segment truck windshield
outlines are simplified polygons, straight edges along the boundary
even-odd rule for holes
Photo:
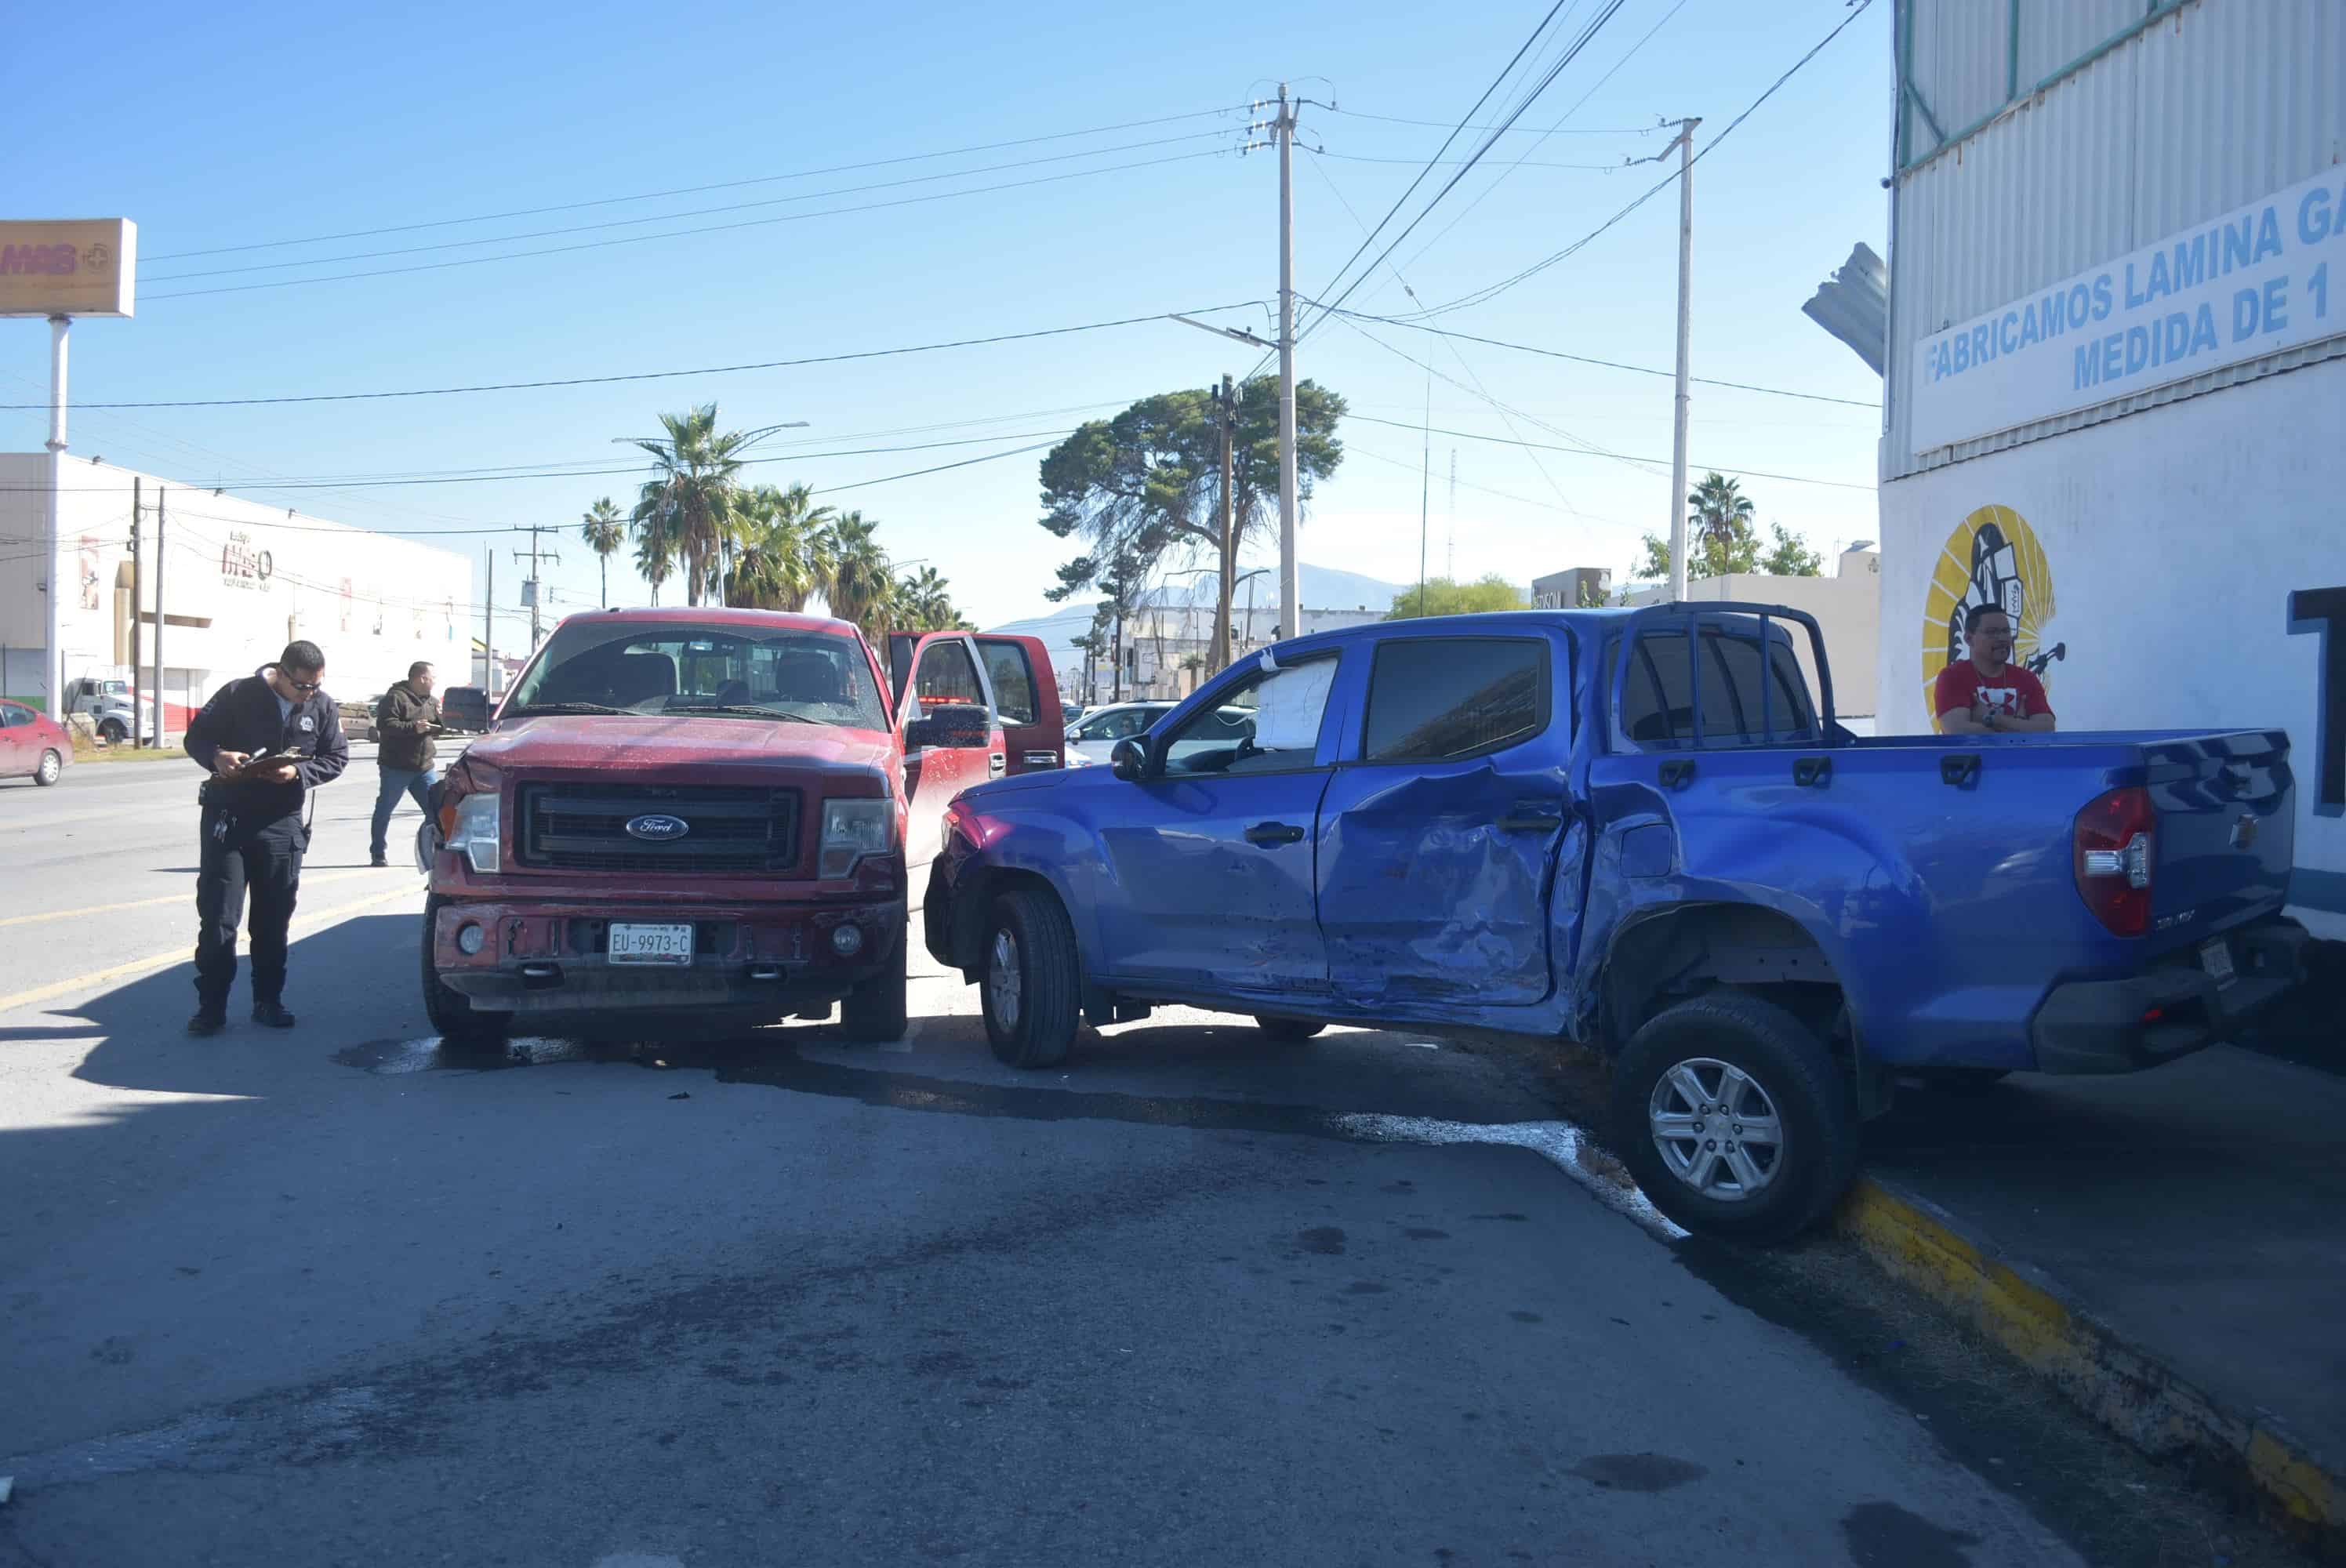
[[[557,630],[514,694],[506,718],[539,711],[649,715],[699,713],[821,723],[884,730],[889,724],[867,659],[857,644],[836,634],[790,630],[761,634],[734,626],[573,624]]]

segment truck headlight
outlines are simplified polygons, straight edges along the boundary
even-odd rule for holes
[[[500,871],[501,812],[499,794],[495,789],[464,797],[453,809],[454,818],[443,847],[464,853],[474,872],[495,874]]]
[[[849,875],[862,858],[883,854],[892,849],[894,814],[892,801],[883,798],[832,799],[824,801],[818,875],[822,880],[838,880]]]

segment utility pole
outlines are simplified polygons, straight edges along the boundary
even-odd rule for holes
[[[494,636],[495,594],[494,589],[494,545],[484,548],[486,575],[484,588],[484,688],[493,704],[496,696],[496,675]]]
[[[1280,402],[1279,412],[1280,540],[1280,612],[1285,636],[1300,636],[1302,626],[1297,536],[1298,494],[1296,412],[1291,151],[1300,105],[1290,100],[1286,83],[1280,84],[1279,116],[1275,122],[1280,164]]]
[[[1228,667],[1232,659],[1230,627],[1236,569],[1233,545],[1234,430],[1238,393],[1233,376],[1224,373],[1217,400],[1219,432],[1220,460],[1219,603],[1211,659],[1214,671]]]
[[[164,630],[167,621],[164,595],[166,557],[165,522],[165,487],[158,486],[155,537],[155,612],[154,666],[155,686],[155,729],[158,748],[164,744],[167,724],[166,693],[165,689]]]
[[[526,556],[530,564],[530,578],[525,586],[525,596],[531,613],[531,649],[534,654],[541,640],[541,610],[545,595],[539,575],[539,565],[542,555],[560,562],[559,553],[542,550],[539,540],[542,535],[562,532],[554,526],[536,524],[518,530],[528,533],[533,540]],[[524,553],[517,549],[514,552],[517,562],[523,558]]]
[[[1432,377],[1429,372],[1427,383],[1425,429],[1422,459],[1421,536],[1421,558],[1419,617],[1423,617],[1427,612],[1427,562],[1430,493],[1430,432]]]
[[[62,514],[63,464],[67,444],[67,384],[69,318],[61,314],[50,317],[52,330],[50,430],[46,445],[48,455],[47,467],[46,528],[48,591],[46,603],[46,709],[52,719],[65,724],[65,656],[61,639],[65,566]]]
[[[1678,122],[1679,135],[1661,157],[1675,149],[1680,156],[1680,209],[1672,493],[1670,499],[1670,576],[1668,596],[1671,602],[1682,602],[1688,594],[1688,437],[1689,404],[1690,275],[1692,205],[1691,191],[1692,137],[1701,119],[1692,117]]]
[[[142,668],[141,600],[142,575],[141,549],[142,478],[134,475],[134,492],[129,536],[132,596],[130,608],[131,743],[133,750],[143,748],[145,733]]]

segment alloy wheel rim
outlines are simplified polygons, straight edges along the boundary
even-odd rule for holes
[[[1018,1027],[1023,996],[1023,983],[1016,939],[1007,928],[996,932],[991,951],[986,985],[997,1023],[1007,1031]]]
[[[1784,1168],[1788,1137],[1779,1109],[1761,1084],[1744,1070],[1717,1058],[1691,1058],[1678,1063],[1658,1077],[1649,1097],[1648,1122],[1653,1143],[1673,1177],[1699,1195],[1721,1202],[1745,1202],[1766,1192]]]

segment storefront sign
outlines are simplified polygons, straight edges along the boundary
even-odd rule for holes
[[[125,219],[74,220],[0,220],[0,316],[129,316],[134,314],[137,225]]]
[[[2271,197],[1916,342],[1911,374],[1912,444],[1917,453],[2094,406],[2346,331],[2346,171],[2334,168]]]
[[[273,562],[270,553],[255,545],[250,534],[240,530],[231,532],[222,546],[221,573],[223,582],[227,586],[256,590],[263,587],[273,575]]]

